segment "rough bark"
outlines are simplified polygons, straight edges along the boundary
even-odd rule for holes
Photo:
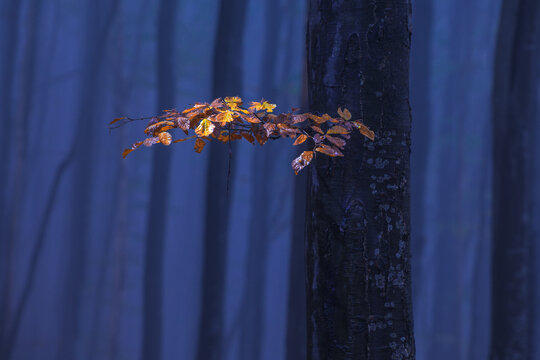
[[[162,334],[163,258],[164,245],[166,232],[167,196],[170,179],[170,168],[171,150],[163,146],[154,147],[150,200],[148,212],[146,236],[143,304],[143,319],[142,360],[161,359],[162,351]],[[170,50],[175,41],[175,17],[178,0],[161,0],[159,7],[157,51],[158,111],[175,107],[174,100],[175,79],[174,74],[174,52]]]
[[[201,305],[196,359],[201,360],[217,360],[222,358],[224,286],[225,280],[227,240],[229,217],[229,201],[227,181],[232,182],[233,177],[228,178],[229,154],[233,158],[234,150],[231,144],[229,148],[216,142],[212,142],[207,145],[209,156],[209,162],[206,179],[206,188],[205,219],[211,219],[213,225],[205,227],[202,264]],[[247,4],[245,0],[221,0],[220,4],[214,49],[212,94],[213,98],[229,96],[241,95],[242,83],[242,50],[245,16]]]
[[[492,329],[490,359],[531,359],[532,341],[532,274],[533,268],[532,247],[534,220],[532,216],[533,172],[533,156],[532,149],[534,129],[537,115],[538,74],[538,64],[540,60],[538,44],[539,35],[540,3],[535,0],[507,0],[502,3],[495,59],[493,94],[493,187],[492,302]]]
[[[310,170],[306,256],[307,265],[308,335],[308,359],[415,359],[411,297],[409,191],[409,164],[411,120],[409,102],[409,90],[410,2],[406,0],[362,0],[337,2],[325,0],[310,0],[307,43],[308,49],[309,101],[311,111],[335,113],[338,106],[349,108],[354,117],[362,119],[376,133],[376,140],[372,142],[355,133],[349,141],[343,158],[317,157]]]

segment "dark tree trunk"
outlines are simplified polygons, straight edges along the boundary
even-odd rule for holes
[[[377,134],[373,142],[355,133],[349,141],[343,158],[318,157],[310,171],[306,256],[307,266],[308,334],[308,359],[415,359],[411,297],[409,194],[410,113],[409,94],[410,1],[404,0],[363,0],[336,2],[325,0],[311,0],[310,4],[307,45],[310,111],[335,113],[338,106],[349,108],[354,117],[362,120]]]
[[[167,196],[170,179],[170,166],[171,150],[161,145],[154,147],[150,202],[148,213],[146,235],[143,308],[142,360],[161,359],[162,349],[162,332],[163,254],[166,232]],[[159,6],[157,50],[158,112],[166,109],[175,107],[174,100],[175,81],[174,72],[174,52],[170,50],[175,41],[175,17],[178,0],[161,0]]]
[[[89,3],[85,16],[85,37],[82,66],[84,70],[81,81],[79,113],[75,135],[73,151],[73,157],[68,156],[67,160],[74,164],[74,182],[72,198],[71,227],[71,235],[69,239],[69,256],[64,287],[64,299],[66,305],[61,320],[61,337],[59,353],[59,358],[63,359],[74,358],[80,341],[79,312],[83,300],[82,293],[86,276],[86,254],[91,231],[91,215],[90,208],[92,193],[93,165],[96,128],[98,119],[94,117],[96,106],[99,100],[99,81],[104,55],[103,47],[106,42],[118,5],[118,0],[108,1],[102,0]]]
[[[211,219],[212,224],[205,227],[202,266],[203,266],[201,304],[198,342],[196,359],[201,360],[217,360],[222,358],[224,289],[226,265],[227,239],[229,218],[229,192],[227,181],[232,182],[232,176],[228,179],[229,152],[232,158],[233,148],[231,144],[229,148],[214,141],[207,145],[209,153],[209,162],[206,179],[206,190],[205,219]],[[220,97],[241,95],[242,83],[242,51],[245,16],[247,4],[245,0],[221,0],[218,15],[214,52],[213,69],[213,98]]]
[[[532,341],[532,275],[533,267],[532,248],[534,219],[532,215],[533,173],[533,159],[534,129],[537,116],[538,68],[540,61],[538,44],[539,36],[540,4],[537,0],[505,0],[502,4],[495,57],[493,93],[493,197],[492,296],[492,331],[490,355],[491,359],[531,359]]]

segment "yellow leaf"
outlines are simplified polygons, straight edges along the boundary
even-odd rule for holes
[[[204,118],[199,124],[197,128],[195,129],[195,133],[200,136],[203,137],[211,135],[215,128],[215,126],[208,118]]]
[[[270,113],[273,112],[273,111],[276,106],[275,104],[272,104],[263,99],[262,98],[261,102],[251,102],[251,106],[252,105],[249,109],[251,111],[266,111]]]
[[[302,134],[299,136],[298,137],[293,144],[294,146],[299,145],[306,141],[307,140],[307,136],[304,134]]]
[[[223,123],[228,123],[233,121],[234,120],[232,111],[227,110],[220,113],[216,116],[216,121]]]

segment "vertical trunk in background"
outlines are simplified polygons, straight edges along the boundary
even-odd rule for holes
[[[199,333],[196,359],[201,360],[215,360],[222,358],[223,320],[224,288],[225,279],[229,209],[227,182],[229,151],[227,147],[214,141],[207,145],[209,153],[209,160],[206,179],[205,229],[203,251]],[[213,98],[229,96],[241,95],[242,81],[242,60],[243,37],[247,0],[221,0],[218,15],[214,50],[213,69]]]
[[[163,254],[166,231],[167,196],[169,184],[171,150],[163,146],[156,146],[153,151],[153,166],[146,235],[143,305],[142,360],[161,359],[162,347],[162,332]],[[160,0],[158,21],[157,58],[157,72],[158,92],[157,99],[159,112],[167,108],[174,108],[174,96],[175,82],[174,71],[175,17],[178,0]]]
[[[430,107],[431,107],[429,86],[430,82],[431,44],[433,5],[433,0],[412,0],[414,15],[412,19],[414,32],[412,37],[410,71],[411,81],[410,92],[412,112],[414,116],[412,124],[411,181],[411,242],[413,285],[413,293],[417,294],[419,290],[422,271],[421,264],[423,245],[425,241],[424,192],[426,183],[427,157],[429,147],[430,125]]]
[[[76,141],[73,149],[74,169],[74,183],[72,197],[71,228],[71,235],[69,239],[69,258],[66,273],[64,288],[65,309],[62,315],[60,328],[61,338],[58,359],[72,359],[76,357],[76,352],[81,344],[79,321],[82,293],[86,275],[86,253],[91,230],[90,224],[91,218],[90,206],[92,197],[93,155],[95,151],[95,135],[101,118],[95,116],[95,111],[99,98],[99,80],[104,54],[104,49],[109,31],[118,7],[118,0],[101,0],[87,3],[88,8],[85,14],[85,36],[82,67],[83,71],[81,82],[79,113],[77,119],[77,125],[75,133]]]
[[[267,233],[269,231],[272,220],[268,211],[273,195],[268,189],[272,187],[272,153],[269,148],[256,148],[253,158],[253,185],[250,200],[253,205],[250,221],[249,240],[247,249],[244,292],[242,300],[243,306],[240,345],[240,359],[249,360],[261,359],[263,355],[261,351],[264,334],[264,326],[266,275],[268,260],[268,251],[270,239]],[[283,22],[280,16],[281,1],[271,0],[263,0],[263,11],[265,19],[264,49],[262,59],[260,87],[260,95],[267,99],[274,99],[278,96],[276,83],[278,43]]]
[[[409,24],[410,4],[409,0],[362,0],[335,2],[328,0],[311,0],[310,4],[307,41],[308,49],[309,99],[311,111],[335,113],[338,106],[350,108],[354,118],[361,119],[377,134],[373,142],[353,133],[342,158],[317,157],[310,170],[306,259],[307,263],[308,337],[308,359],[415,359],[411,297],[409,194],[409,162],[411,121],[408,89],[410,34]]]
[[[540,4],[537,0],[505,0],[502,4],[495,56],[493,95],[493,214],[492,281],[492,330],[490,355],[491,359],[531,359],[532,341],[532,274],[533,268],[532,245],[534,220],[532,216],[533,172],[533,160],[534,128],[537,117],[538,67],[540,60],[538,44]]]

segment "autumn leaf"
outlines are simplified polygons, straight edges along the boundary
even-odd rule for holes
[[[251,134],[246,132],[242,132],[242,136],[249,142],[253,144],[255,140],[255,138]]]
[[[172,143],[172,136],[170,133],[166,132],[160,132],[158,136],[160,141],[163,145],[168,146]]]
[[[352,116],[349,110],[345,108],[343,110],[340,108],[339,107],[337,112],[339,116],[345,120],[350,120]]]
[[[234,120],[233,116],[233,112],[229,110],[227,110],[218,114],[215,119],[216,119],[216,121],[223,123],[228,123],[233,121]]]
[[[202,120],[201,121],[195,131],[196,134],[202,137],[208,136],[212,134],[215,128],[215,125],[207,118],[206,118]]]
[[[371,140],[373,141],[375,137],[375,136],[374,132],[370,130],[367,126],[362,123],[358,121],[354,121],[353,123],[359,130],[363,135],[367,137]]]
[[[186,109],[182,111],[182,114],[187,114],[195,110],[201,110],[199,109],[208,107],[208,104],[204,103],[195,103],[193,106],[193,107]]]
[[[313,151],[304,151],[301,155],[293,160],[291,165],[296,175],[305,167],[312,161],[313,157],[314,156]]]
[[[302,134],[299,136],[298,137],[293,144],[294,146],[299,145],[306,141],[308,137],[306,136],[308,135]]]
[[[186,132],[190,129],[190,122],[188,118],[180,116],[176,118],[175,121],[176,126]]]
[[[116,118],[112,121],[108,124],[111,125],[119,121],[126,119],[125,117],[119,117],[121,118]]]
[[[251,102],[252,107],[248,107],[250,111],[266,111],[270,113],[273,112],[273,111],[276,106],[276,104],[271,104],[265,100],[263,99],[262,98],[261,102]]]
[[[316,126],[311,126],[312,129],[317,132],[321,134],[325,134],[324,133],[320,127]]]
[[[174,126],[174,122],[170,121],[159,121],[161,122],[154,123],[149,125],[145,128],[144,133],[149,134],[153,134],[161,128],[165,126]]]
[[[149,147],[159,142],[159,137],[155,136],[157,137],[153,137],[147,138],[143,141],[144,146]]]
[[[186,138],[179,139],[172,142],[174,143],[182,142],[184,141],[192,139],[198,137],[194,135],[195,136],[191,136]]]
[[[338,125],[337,125],[335,126],[334,126],[327,131],[327,134],[348,134],[348,133],[347,129],[342,126]]]
[[[339,156],[343,156],[343,155],[337,148],[323,144],[319,144],[321,145],[314,150],[317,151],[332,157]]]
[[[225,101],[230,107],[232,103],[235,107],[237,106],[241,106],[243,102],[241,98],[236,96],[232,97],[227,97],[226,96]]]
[[[133,151],[139,147],[143,144],[143,141],[139,141],[139,142],[134,143],[131,148],[125,149],[122,154],[122,157],[125,158],[129,153]]]
[[[346,143],[346,141],[340,138],[331,136],[330,135],[326,135],[325,138],[333,144],[337,146],[342,149],[343,149]]]
[[[197,138],[196,142],[195,143],[194,148],[197,153],[201,153],[201,152],[206,144],[201,138]]]

